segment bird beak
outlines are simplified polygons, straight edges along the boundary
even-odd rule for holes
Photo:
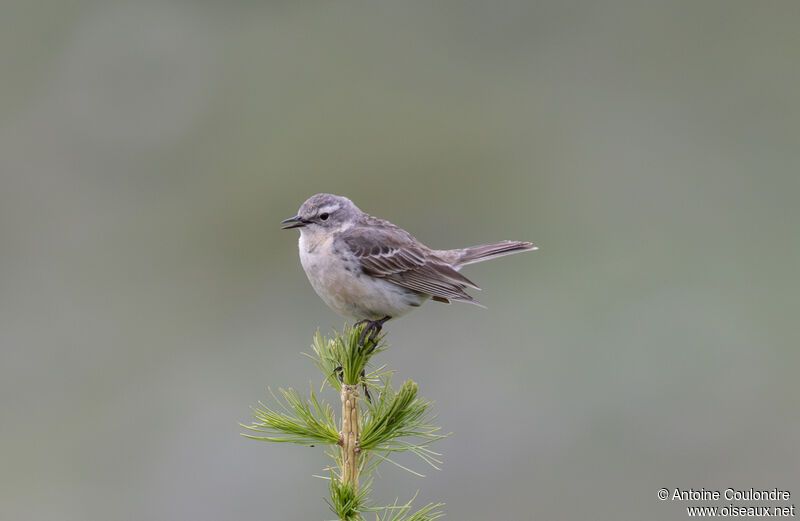
[[[293,223],[286,226],[283,226],[282,229],[289,229],[303,227],[308,223],[299,216],[294,216],[296,217],[289,218],[282,221],[281,220],[281,224]]]

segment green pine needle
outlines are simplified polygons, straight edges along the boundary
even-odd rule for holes
[[[341,521],[362,520],[361,514],[366,508],[367,496],[370,491],[371,481],[362,486],[360,491],[356,491],[353,486],[347,483],[342,483],[331,471],[331,478],[329,483],[330,496],[330,500],[325,499],[331,511],[339,517]]]
[[[364,415],[360,443],[362,451],[392,452],[409,451],[417,455],[435,468],[442,462],[435,457],[439,455],[428,448],[429,443],[447,437],[438,433],[440,428],[432,426],[429,411],[431,404],[426,400],[417,396],[418,386],[414,381],[406,381],[397,392],[393,391],[388,376],[384,381],[384,387],[378,398]]]
[[[343,384],[367,386],[373,390],[371,402],[359,398],[360,411],[359,464],[361,476],[366,478],[383,461],[389,462],[418,476],[422,475],[390,459],[395,452],[411,452],[438,470],[440,455],[429,448],[431,443],[447,436],[439,433],[440,429],[432,425],[431,403],[418,396],[418,385],[412,381],[406,381],[396,392],[391,385],[392,373],[383,367],[366,371],[371,357],[387,348],[382,334],[362,347],[359,342],[364,326],[352,327],[346,325],[340,333],[336,331],[329,337],[316,333],[312,346],[313,354],[307,356],[313,360],[324,376],[322,389],[327,384],[340,393]],[[433,521],[444,515],[439,509],[443,503],[429,504],[412,513],[411,504],[414,498],[407,503],[375,508],[366,505],[371,481],[360,486],[356,483],[342,483],[340,472],[343,467],[343,451],[338,445],[340,440],[339,425],[331,405],[319,399],[312,388],[308,399],[290,388],[279,390],[280,397],[271,392],[277,406],[269,407],[261,403],[252,409],[254,420],[252,425],[242,427],[259,435],[242,434],[248,438],[266,441],[326,445],[325,453],[334,463],[325,469],[329,472],[330,499],[325,499],[331,510],[342,521],[364,521],[363,514],[368,511],[376,511],[376,521]]]
[[[240,425],[246,429],[256,432],[270,434],[283,434],[283,436],[258,436],[243,434],[243,436],[257,440],[277,442],[287,442],[301,444],[336,444],[339,440],[339,434],[336,425],[332,408],[329,404],[325,404],[318,399],[312,387],[310,400],[305,398],[291,388],[287,390],[279,389],[283,399],[283,403],[273,392],[273,397],[283,412],[277,411],[268,407],[261,402],[257,408],[251,408],[256,421],[250,426]]]
[[[336,330],[331,337],[324,337],[317,331],[312,345],[313,355],[308,355],[315,363],[325,377],[327,382],[337,391],[341,390],[342,383],[349,385],[355,385],[363,383],[361,374],[366,368],[368,362],[372,356],[385,350],[387,346],[383,343],[384,335],[380,335],[373,341],[365,342],[364,346],[359,345],[360,336],[365,326],[352,327],[345,325],[340,335]],[[377,378],[377,374],[369,374],[370,380]]]
[[[394,504],[374,510],[382,510],[383,514],[376,514],[376,521],[433,521],[444,516],[444,513],[438,509],[445,505],[442,503],[430,503],[409,515],[411,508],[411,504],[416,497],[416,493],[406,504],[398,505],[396,499]]]

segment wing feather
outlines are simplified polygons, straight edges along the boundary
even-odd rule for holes
[[[339,238],[358,259],[364,272],[372,276],[385,279],[397,285],[435,297],[440,300],[458,300],[478,304],[476,300],[464,291],[467,287],[480,288],[402,230],[393,228],[358,227],[346,230],[340,234]]]

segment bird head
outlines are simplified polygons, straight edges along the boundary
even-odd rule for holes
[[[350,199],[332,194],[320,193],[309,198],[301,205],[296,216],[282,221],[281,224],[286,224],[283,229],[301,228],[301,234],[305,231],[317,233],[342,229],[350,226],[361,212]]]

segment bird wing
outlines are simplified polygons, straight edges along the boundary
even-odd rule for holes
[[[340,233],[340,239],[359,261],[364,272],[373,277],[382,278],[400,286],[431,296],[440,301],[456,300],[480,304],[463,290],[467,287],[480,288],[402,230],[398,228],[355,227]]]

